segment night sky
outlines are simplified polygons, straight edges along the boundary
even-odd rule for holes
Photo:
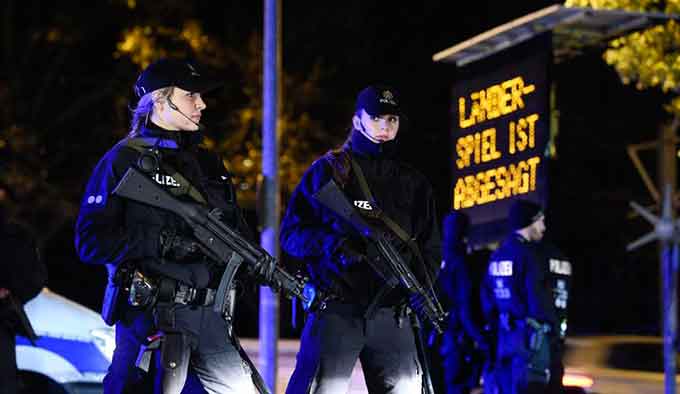
[[[642,92],[621,84],[614,70],[603,62],[599,50],[592,51],[553,67],[551,74],[557,85],[560,126],[557,158],[549,163],[548,234],[572,260],[575,277],[571,306],[571,328],[575,333],[618,332],[656,333],[659,309],[657,249],[653,244],[631,254],[625,252],[625,245],[651,229],[638,218],[629,219],[628,201],[635,200],[647,206],[652,203],[625,152],[626,145],[654,139],[661,124],[669,119],[662,107],[665,98],[655,90]],[[329,128],[340,142],[348,126],[356,93],[369,83],[390,83],[400,91],[409,114],[408,128],[401,136],[403,158],[426,175],[435,187],[441,216],[449,207],[450,92],[456,74],[452,66],[432,63],[433,54],[491,28],[553,3],[549,1],[501,2],[488,0],[465,3],[449,1],[398,4],[386,1],[352,1],[334,2],[284,1],[282,19],[283,68],[295,76],[309,73],[314,62],[321,64],[324,75],[318,84],[323,97],[311,107],[309,115]],[[69,86],[51,93],[64,100],[92,89],[92,77],[99,78],[99,86],[108,86],[112,80],[124,87],[136,77],[136,68],[111,57],[115,40],[131,14],[115,1],[101,1],[87,9],[68,2],[60,3],[61,11],[31,1],[14,3],[14,12],[30,22],[14,26],[15,31],[28,37],[32,29],[49,24],[73,24],[85,34],[99,35],[77,53],[68,54],[76,70],[68,75]],[[105,280],[105,269],[80,264],[73,250],[72,221],[43,243],[52,289],[98,311]],[[205,30],[232,47],[244,42],[253,33],[262,31],[261,2],[202,2],[184,6],[191,16],[203,22]],[[90,116],[54,131],[55,135],[70,133],[84,143],[96,138],[114,142],[120,137],[99,123],[112,115],[113,103],[107,101]],[[72,180],[84,182],[96,160],[105,148],[65,165],[57,182]],[[254,335],[257,303],[252,292],[240,306],[242,335]],[[182,12],[152,16],[169,24],[181,22]],[[282,336],[292,335],[287,326],[288,302],[282,302]],[[654,173],[653,153],[648,153],[649,170]],[[41,67],[23,71],[41,77]],[[39,9],[38,15],[31,15],[31,6]],[[50,103],[58,109],[60,100]],[[204,119],[210,125],[210,111]],[[229,81],[227,90],[237,82]]]

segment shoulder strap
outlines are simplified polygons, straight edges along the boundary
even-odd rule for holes
[[[197,202],[203,205],[207,205],[207,201],[200,193],[196,187],[190,182],[178,171],[172,166],[165,161],[159,160],[159,164],[163,170],[180,183],[180,186],[177,192],[172,194],[183,195],[187,195],[187,194]],[[146,153],[150,149],[154,150],[153,145],[148,145],[144,140],[136,138],[126,138],[124,145],[142,154]]]
[[[409,244],[415,241],[413,238],[394,221],[386,215],[384,213],[373,196],[371,192],[362,169],[354,159],[350,157],[352,169],[358,179],[359,185],[365,197],[370,203],[372,208],[376,211],[376,215],[380,220],[384,222],[387,227],[395,233],[395,235],[403,241]],[[415,245],[416,249],[417,245]]]

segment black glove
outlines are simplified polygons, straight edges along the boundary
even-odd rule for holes
[[[367,256],[362,252],[360,247],[354,242],[347,240],[343,240],[335,249],[332,256],[334,261],[338,262],[341,268],[346,269],[365,260]]]
[[[193,239],[179,234],[174,230],[168,229],[163,229],[160,234],[160,250],[161,257],[174,260],[183,260],[197,254],[200,250],[197,242]]]
[[[264,282],[276,290],[277,290],[280,285],[279,283],[274,283],[274,272],[276,268],[276,262],[271,256],[267,255],[257,261],[257,263],[252,267],[251,271],[253,274],[262,278]]]

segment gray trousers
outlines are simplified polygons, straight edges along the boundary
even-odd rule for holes
[[[329,304],[325,310],[309,315],[302,334],[296,367],[286,390],[287,394],[313,393],[318,394],[344,394],[348,391],[351,374],[357,360],[361,361],[368,391],[372,394],[420,394],[422,389],[422,372],[419,364],[412,327],[406,317],[397,318],[394,308],[379,308],[373,318],[367,320],[355,306],[344,304]]]
[[[104,394],[148,392],[152,391],[157,394],[180,394],[185,386],[189,369],[195,374],[206,392],[212,394],[246,394],[257,393],[251,378],[251,370],[241,357],[228,335],[228,327],[223,318],[209,307],[193,307],[181,306],[175,310],[175,329],[185,334],[185,339],[180,348],[175,366],[171,368],[161,364],[159,355],[154,356],[155,364],[150,376],[142,373],[135,365],[139,349],[146,337],[156,332],[151,315],[147,313],[140,313],[129,320],[116,323],[116,348],[114,352],[113,361],[104,380]]]

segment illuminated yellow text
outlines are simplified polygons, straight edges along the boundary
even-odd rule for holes
[[[459,170],[470,166],[473,162],[477,164],[497,159],[501,157],[501,153],[496,148],[496,128],[491,128],[480,132],[471,134],[458,138],[456,144],[456,150],[457,154],[456,165]]]
[[[469,208],[518,195],[525,194],[536,190],[537,167],[540,163],[540,157],[536,156],[506,166],[502,166],[459,178],[456,182],[453,193],[453,209]]]
[[[521,152],[528,148],[535,148],[535,129],[536,123],[539,118],[539,114],[533,114],[514,121],[510,121],[509,126],[509,151],[512,155],[517,152]]]
[[[461,129],[511,113],[525,106],[523,96],[533,92],[535,89],[535,84],[525,85],[523,78],[519,76],[487,88],[470,94],[469,100],[463,96],[458,99],[459,113],[459,124]]]

